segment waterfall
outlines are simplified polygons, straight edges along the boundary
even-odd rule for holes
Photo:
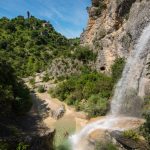
[[[148,54],[148,50],[150,50],[146,47],[150,38],[150,23],[143,31],[135,46],[128,59],[123,72],[122,77],[118,83],[116,87],[114,96],[112,100],[111,107],[111,113],[113,116],[117,116],[121,114],[126,115],[134,116],[138,113],[137,111],[139,110],[138,106],[140,106],[139,102],[142,101],[138,98],[140,98],[139,89],[140,84],[140,80],[142,75],[145,64],[146,57]]]
[[[103,129],[120,130],[124,130],[121,126],[120,128],[116,125],[119,124],[120,119],[121,120],[125,120],[123,121],[130,122],[131,120],[135,120],[137,119],[132,117],[138,117],[141,103],[140,94],[141,79],[143,72],[147,54],[148,56],[149,49],[147,46],[150,39],[150,23],[143,31],[136,43],[133,50],[128,58],[121,78],[117,84],[116,87],[113,98],[112,99],[111,108],[110,112],[105,118],[87,125],[80,132],[76,134],[71,136],[70,139],[73,146],[73,150],[86,150],[83,147],[81,142],[83,138],[91,133],[97,129]]]

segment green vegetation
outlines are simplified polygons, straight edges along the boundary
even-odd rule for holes
[[[0,141],[0,150],[8,150],[8,146],[9,147],[7,143],[3,142]]]
[[[112,78],[114,82],[115,82],[119,81],[117,80],[121,78],[122,72],[124,68],[125,62],[126,61],[122,58],[117,58],[111,68],[112,70]]]
[[[29,146],[30,145],[27,145],[22,142],[20,143],[19,143],[16,149],[17,150],[27,150]]]
[[[35,84],[35,79],[33,78],[32,77],[29,81],[29,82],[33,87]]]
[[[89,117],[97,116],[101,115],[105,115],[107,111],[108,113],[109,109],[109,102],[107,98],[103,98],[101,94],[100,94],[95,95],[97,94],[93,95],[90,97],[85,105],[86,106],[82,105],[81,108],[84,107],[83,109],[89,114]]]
[[[38,88],[38,92],[40,93],[44,93],[45,91],[45,89],[43,85],[40,85]]]
[[[56,32],[50,23],[44,20],[40,20],[32,16],[27,18],[27,19],[22,16],[19,16],[13,19],[9,19],[4,17],[0,19],[0,91],[1,95],[0,100],[0,106],[1,112],[0,116],[5,116],[13,114],[18,115],[24,115],[29,111],[32,105],[29,94],[29,91],[20,78],[32,76],[29,82],[34,88],[35,82],[34,74],[45,71],[47,73],[42,77],[43,82],[48,82],[52,78],[59,82],[56,88],[50,91],[54,97],[56,97],[70,105],[74,105],[77,110],[82,110],[88,113],[90,117],[93,117],[106,114],[109,109],[109,100],[112,95],[113,86],[121,76],[124,65],[124,59],[121,58],[117,59],[112,67],[112,77],[93,71],[92,65],[96,60],[97,54],[92,51],[87,47],[79,46],[79,38],[73,39],[68,39]],[[61,146],[57,149],[67,149],[68,144],[61,145],[68,135],[68,134],[74,132],[75,124],[71,125],[70,120],[66,123],[71,126],[66,126],[66,128],[58,127],[59,134],[55,133],[58,140],[56,142],[56,147]],[[24,150],[29,147],[23,143],[19,143],[17,150]],[[104,1],[100,1],[98,7],[101,11],[97,12],[100,13],[106,6]],[[53,68],[61,71],[53,75],[50,71],[52,63],[53,64]],[[43,86],[39,86],[37,90],[41,93],[45,92],[45,88]],[[11,128],[14,135],[19,134],[17,128]],[[115,150],[112,144],[107,144],[107,149]],[[103,30],[100,34],[100,38],[104,37],[106,33]],[[0,148],[8,146],[4,143],[0,143]],[[53,77],[58,75],[58,79]],[[65,70],[69,69],[69,73]],[[62,122],[58,124],[62,126]],[[73,72],[74,69],[78,70]],[[58,64],[58,60],[60,60]]]
[[[25,86],[22,81],[17,78],[13,69],[4,59],[3,61],[0,57],[0,91],[1,95],[0,100],[0,105],[1,113],[0,115],[7,115],[13,113],[11,112],[18,114],[18,115],[23,114],[29,111],[31,107],[32,104],[29,96],[29,92],[28,90]]]
[[[121,76],[125,62],[123,58],[118,58],[112,66],[112,77],[109,77],[104,74],[89,70],[86,66],[82,68],[82,73],[77,75],[73,75],[63,80],[57,85],[55,89],[51,90],[50,93],[55,97],[56,97],[70,105],[74,105],[75,106],[77,110],[82,110],[88,113],[90,117],[93,117],[101,115],[105,115],[109,109],[109,100],[112,95],[113,87],[114,85]],[[84,55],[84,58],[89,58],[88,54],[84,53],[82,53],[82,49],[80,54],[85,54]],[[85,60],[87,59],[83,59],[83,57],[78,57],[83,55],[77,55],[75,56],[79,59]],[[91,60],[95,57],[91,57],[94,56],[90,54]]]
[[[26,143],[21,142],[16,145],[14,143],[11,145],[4,142],[0,142],[0,150],[27,150],[29,146],[30,145],[24,144]]]
[[[144,114],[144,116],[146,120],[146,121],[142,127],[141,128],[141,132],[142,134],[148,142],[150,146],[150,112],[148,112]]]
[[[32,75],[36,72],[39,72],[44,71],[51,61],[56,57],[63,55],[67,49],[68,51],[70,46],[69,41],[65,37],[60,34],[56,32],[50,23],[43,20],[40,20],[34,17],[33,16],[28,19],[26,19],[22,16],[18,16],[18,17],[10,20],[10,19],[4,17],[0,19],[0,55],[11,63],[13,67],[16,71],[18,76],[27,76]]]
[[[90,51],[88,47],[85,47],[77,46],[75,51],[74,52],[71,57],[74,59],[80,60],[81,61],[85,63],[88,63],[90,61],[95,61],[96,59],[97,54],[95,53],[92,52],[94,51]]]
[[[108,108],[108,100],[110,97],[112,93],[113,85],[113,83],[111,78],[103,74],[97,73],[98,72],[89,73],[85,72],[87,73],[83,73],[80,75],[75,75],[70,77],[66,80],[58,84],[58,86],[52,91],[51,92],[54,97],[58,97],[61,100],[66,102],[71,105],[75,105],[78,110],[84,110],[89,113],[90,116],[104,115],[107,112]]]
[[[102,14],[103,10],[106,9],[107,5],[106,6],[105,0],[101,0],[97,2],[97,4],[96,2],[94,6],[96,6],[98,8],[96,12],[96,14],[97,16]]]
[[[43,78],[43,80],[42,78],[43,82],[47,82],[51,79],[50,78],[49,76],[48,73],[46,73]]]
[[[0,126],[0,136],[4,134],[3,133],[16,137],[21,134],[21,130],[20,132],[19,127],[12,123],[12,118],[24,115],[29,111],[32,105],[32,103],[30,97],[28,88],[24,85],[23,81],[17,77],[14,70],[9,63],[4,60],[1,57],[0,60],[0,111],[1,109],[0,118],[1,119]],[[0,144],[0,150],[10,150],[14,149],[14,145],[11,145],[7,140],[5,141],[1,141]],[[17,150],[26,150],[24,146],[18,145],[18,146]],[[8,122],[9,120],[9,124],[8,126]],[[5,123],[6,121],[6,125]]]
[[[146,94],[147,95],[144,99],[143,114],[143,119],[144,117],[146,121],[140,129],[140,133],[144,136],[142,137],[146,137],[144,138],[148,141],[149,147],[150,145],[150,98],[149,93],[150,95],[149,90],[148,88]]]
[[[128,131],[124,131],[123,134],[124,137],[131,139],[136,141],[139,140],[139,134],[136,132],[132,130],[126,130]]]
[[[15,71],[17,76],[24,77],[32,76],[36,73],[39,73],[48,70],[54,60],[58,58],[63,58],[61,59],[69,58],[73,61],[71,63],[75,65],[74,61],[78,61],[87,65],[91,61],[95,61],[97,54],[90,51],[88,47],[83,47],[79,46],[79,38],[73,39],[68,39],[61,35],[60,33],[56,32],[52,25],[44,20],[40,20],[32,16],[26,19],[22,16],[18,16],[17,18],[11,19],[4,17],[0,19],[0,55],[11,64]],[[43,79],[43,81],[48,81],[48,73]],[[66,64],[66,68],[68,67]]]

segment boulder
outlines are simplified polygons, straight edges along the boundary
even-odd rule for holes
[[[60,120],[61,116],[62,118],[65,112],[65,106],[63,105],[61,105],[60,108],[59,108],[55,111],[51,112],[51,116],[54,118],[58,120],[59,118]]]
[[[119,146],[123,148],[121,149],[132,150],[137,150],[135,149],[142,150],[147,150],[149,149],[146,142],[142,139],[136,140],[134,140],[130,138],[123,136],[123,132],[119,131],[113,131],[110,133],[111,141],[113,141],[114,144],[121,145]]]

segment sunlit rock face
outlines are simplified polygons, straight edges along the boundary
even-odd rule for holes
[[[110,73],[110,67],[113,63],[116,58],[119,57],[123,57],[127,58],[129,54],[133,49],[133,47],[136,41],[139,37],[143,29],[147,26],[150,21],[150,1],[144,0],[134,1],[136,0],[107,0],[103,1],[98,0],[94,0],[92,1],[92,5],[88,10],[89,16],[89,20],[86,28],[82,34],[81,35],[81,44],[90,46],[91,49],[98,52],[98,55],[96,63],[96,69],[103,72]],[[105,70],[100,69],[105,67]]]

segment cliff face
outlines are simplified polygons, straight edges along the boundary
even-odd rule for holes
[[[97,71],[102,71],[108,73],[110,72],[110,68],[114,61],[117,57],[122,57],[127,58],[131,50],[132,51],[134,47],[134,46],[142,31],[149,23],[150,21],[150,1],[148,0],[92,0],[92,6],[87,9],[89,14],[89,18],[88,23],[86,30],[82,33],[81,38],[81,44],[90,46],[91,49],[98,52],[98,55],[96,63],[96,67]]]

